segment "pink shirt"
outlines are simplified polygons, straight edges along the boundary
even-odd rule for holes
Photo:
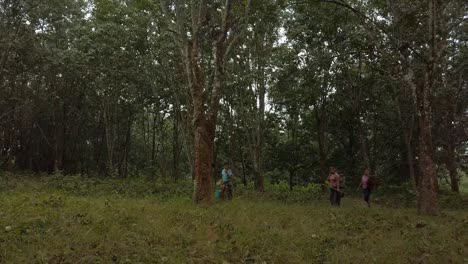
[[[329,182],[331,187],[333,188],[337,188],[337,183],[338,185],[339,178],[338,174],[333,174],[329,176]]]
[[[365,175],[363,175],[361,181],[361,185],[363,189],[364,189],[368,188],[369,182],[369,176]]]

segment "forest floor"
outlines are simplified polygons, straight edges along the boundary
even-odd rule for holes
[[[341,208],[331,208],[327,202],[325,193],[318,199],[303,203],[290,203],[266,199],[262,195],[236,197],[233,201],[201,206],[192,205],[189,197],[167,197],[163,199],[156,194],[142,197],[114,193],[84,194],[68,191],[64,188],[48,189],[34,183],[8,182],[0,190],[0,263],[380,263],[468,263],[468,210],[444,208],[439,216],[419,216],[412,207],[390,207],[381,202],[368,209],[359,198],[345,197]]]

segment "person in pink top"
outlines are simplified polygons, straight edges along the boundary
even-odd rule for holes
[[[365,169],[364,174],[361,179],[358,189],[361,188],[363,193],[365,202],[367,203],[368,207],[370,207],[370,198],[372,186],[371,179],[369,171],[369,169]]]
[[[340,186],[340,177],[337,171],[334,167],[330,167],[329,175],[327,180],[328,180],[329,185],[330,189],[330,201],[332,205],[340,206],[341,197]]]

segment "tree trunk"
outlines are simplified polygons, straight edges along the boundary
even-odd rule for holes
[[[153,119],[152,132],[152,144],[151,157],[152,165],[154,166],[156,154],[156,129],[157,113],[154,113]]]
[[[293,190],[293,186],[294,182],[293,181],[295,172],[294,170],[290,170],[289,175],[289,186],[291,191]]]
[[[459,193],[459,179],[457,170],[458,166],[456,161],[457,157],[456,147],[459,143],[459,138],[457,134],[456,123],[456,115],[458,103],[457,96],[460,92],[454,89],[449,92],[447,96],[448,108],[447,115],[445,119],[445,126],[447,130],[446,141],[444,145],[445,153],[446,154],[445,161],[446,166],[449,172],[450,181],[451,189],[454,192]],[[461,89],[463,81],[459,81],[459,89]]]
[[[418,120],[419,130],[418,141],[419,139],[418,160],[419,171],[420,173],[419,178],[418,191],[419,191],[417,200],[418,204],[418,210],[420,213],[433,214],[437,214],[438,212],[437,181],[436,172],[433,160],[432,140],[430,119],[428,115],[431,113],[427,111],[428,103],[427,98],[422,100],[418,108],[423,108],[418,111],[420,115]],[[420,95],[421,96],[426,97],[428,95],[423,90],[418,93],[424,93],[426,96]]]
[[[107,149],[107,166],[109,175],[113,176],[114,172],[114,166],[113,162],[114,150],[114,134],[115,136],[113,124],[111,123],[112,121],[109,115],[110,110],[108,105],[104,105],[104,111],[103,115],[105,128],[105,138]]]
[[[460,192],[459,187],[459,180],[458,176],[456,160],[455,159],[456,155],[455,148],[450,142],[446,148],[446,166],[449,172],[451,189],[454,192],[458,193]]]
[[[214,197],[213,187],[214,185],[212,167],[213,160],[214,132],[214,125],[207,120],[196,125],[195,130],[195,143],[194,148],[195,164],[194,165],[195,181],[194,180],[195,188],[193,196],[193,200],[195,203],[212,202]]]
[[[179,165],[180,161],[179,130],[179,115],[178,113],[179,107],[176,103],[174,106],[173,119],[173,169],[173,173],[174,181],[177,181],[180,177]]]
[[[410,179],[412,182],[414,187],[416,188],[418,184],[419,181],[415,172],[414,163],[414,159],[413,161],[414,156],[413,149],[411,142],[411,139],[407,139],[409,138],[405,135],[405,137],[404,142],[405,140],[406,153],[407,163],[409,171],[409,175]]]
[[[130,116],[128,120],[128,124],[125,142],[124,151],[124,156],[123,167],[124,165],[123,173],[123,177],[127,178],[128,176],[128,158],[130,150],[131,144],[131,134],[133,121],[132,120],[132,116]]]
[[[431,119],[431,105],[430,98],[432,94],[432,89],[434,81],[434,72],[436,56],[436,15],[437,5],[436,0],[428,0],[428,17],[430,44],[430,54],[426,66],[424,78],[424,82],[417,87],[416,94],[417,107],[418,125],[418,140],[419,144],[418,153],[418,161],[420,176],[419,174],[418,212],[428,214],[437,214],[439,210],[437,190],[438,188],[437,177],[433,157],[433,153]]]
[[[361,52],[359,52],[358,63],[359,63],[358,70],[358,89],[352,89],[358,93],[353,96],[355,99],[354,104],[354,110],[357,117],[357,121],[361,153],[363,161],[362,161],[364,168],[368,169],[370,166],[369,155],[367,145],[367,134],[363,126],[363,123],[361,119],[362,110],[361,101],[361,93],[362,71],[362,57]]]
[[[243,176],[242,181],[244,186],[247,186],[247,181],[245,169],[245,162],[244,155],[242,152],[241,156],[242,154],[241,166],[242,164],[242,170]]]
[[[317,107],[315,110],[315,114],[317,126],[317,133],[318,139],[319,155],[320,161],[321,177],[320,179],[322,183],[326,181],[328,174],[326,164],[325,140],[325,126],[324,122],[323,117],[320,117],[319,111]]]
[[[174,36],[174,41],[178,46],[181,53],[190,92],[192,107],[192,119],[194,131],[194,147],[193,151],[194,161],[193,175],[194,179],[194,190],[193,199],[195,203],[210,202],[214,199],[212,166],[213,162],[215,129],[224,83],[226,57],[230,52],[239,36],[238,32],[232,30],[236,20],[233,13],[234,0],[226,0],[221,17],[218,34],[210,34],[214,58],[212,78],[204,78],[201,65],[202,61],[199,57],[201,53],[200,42],[208,24],[208,1],[199,1],[198,4],[193,3],[189,6],[177,1],[170,4],[164,0],[160,0],[160,5],[171,26],[175,20],[175,28],[171,28],[173,32],[177,32]],[[244,4],[246,18],[251,0],[247,0]],[[191,24],[191,37],[187,36],[186,24]],[[191,17],[184,17],[188,10]],[[210,79],[209,83],[204,81]]]
[[[420,213],[435,214],[438,212],[437,189],[437,183],[436,172],[433,159],[432,132],[431,131],[431,121],[430,116],[431,112],[429,100],[431,84],[427,79],[432,78],[427,75],[432,73],[430,69],[426,74],[426,82],[422,85],[421,85],[417,91],[418,110],[418,126],[419,130],[418,137],[419,146],[418,151],[419,180],[418,189],[419,190],[418,197],[418,209]]]
[[[254,164],[255,178],[255,190],[258,192],[264,192],[264,179],[262,161],[262,153],[261,146],[257,146],[255,152],[255,160]]]
[[[254,161],[255,181],[255,188],[257,192],[263,192],[264,190],[263,160],[262,156],[263,154],[263,131],[264,123],[265,101],[265,93],[266,93],[265,89],[264,78],[263,73],[262,75],[259,90],[259,108],[257,112],[257,124],[255,134],[256,141],[255,139]]]

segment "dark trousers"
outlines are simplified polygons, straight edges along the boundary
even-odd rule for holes
[[[369,205],[370,200],[371,190],[372,189],[366,188],[364,189],[363,190],[364,199]]]
[[[334,188],[330,188],[330,199],[331,205],[341,206],[340,205],[341,197],[339,192],[335,189]]]
[[[223,200],[227,200],[225,199],[231,200],[233,196],[232,187],[231,183],[230,182],[227,182],[223,183],[220,194],[220,199]]]

